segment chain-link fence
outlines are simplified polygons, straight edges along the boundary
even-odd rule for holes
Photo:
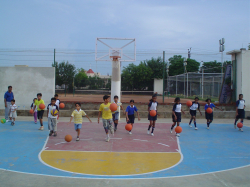
[[[171,95],[181,96],[188,97],[198,96],[201,98],[219,98],[220,93],[223,74],[219,73],[187,73],[183,74],[174,76],[169,76],[167,81],[166,79],[166,91]]]

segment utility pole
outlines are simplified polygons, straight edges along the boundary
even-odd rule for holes
[[[219,40],[219,52],[221,52],[221,86],[223,82],[223,52],[225,49],[224,42],[225,44],[225,39],[223,38]]]
[[[56,67],[55,56],[55,52],[56,50],[54,48],[54,61],[55,73],[55,90],[56,88]]]
[[[165,51],[163,51],[163,102],[164,104],[164,99],[165,93],[164,95],[165,86],[164,81],[165,83]]]

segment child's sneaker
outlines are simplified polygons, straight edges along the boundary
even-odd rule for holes
[[[114,129],[112,128],[111,127],[110,132],[113,136],[114,134]]]
[[[53,131],[50,131],[49,135],[50,137],[53,133]]]
[[[190,124],[189,123],[189,127],[192,128],[192,125]]]
[[[106,140],[106,142],[109,142],[110,138],[111,137],[107,137]]]
[[[172,133],[172,129],[170,129],[170,133]]]
[[[54,132],[54,137],[58,136],[57,135],[57,132]]]
[[[10,121],[8,120],[6,120],[6,123]]]
[[[129,132],[130,135],[132,135],[132,132]]]
[[[151,136],[154,136],[153,132],[152,134],[151,132]]]
[[[117,128],[116,126],[114,129],[115,133],[117,129]]]
[[[239,131],[243,132],[243,129],[241,128],[239,128]]]
[[[44,130],[44,127],[42,126],[38,129],[40,130]]]
[[[180,134],[176,133],[176,136],[179,137],[180,137]]]
[[[148,129],[147,134],[150,134],[150,131]]]
[[[14,122],[11,122],[11,125],[14,126]]]
[[[206,128],[209,130],[209,127]]]
[[[196,128],[195,126],[195,130],[198,130],[197,126]]]
[[[81,139],[78,137],[77,136],[76,141],[79,141]]]

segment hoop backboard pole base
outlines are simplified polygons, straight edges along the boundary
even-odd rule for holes
[[[119,99],[117,100],[119,101],[121,100],[120,96],[121,88],[121,79],[120,66],[120,62],[117,58],[113,58],[112,61],[112,70],[111,87],[111,97],[110,101],[113,102],[114,100],[114,96],[117,95]],[[120,120],[120,115],[119,118]]]

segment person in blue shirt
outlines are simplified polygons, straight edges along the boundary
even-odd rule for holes
[[[130,104],[126,109],[126,119],[128,124],[130,123],[132,126],[133,127],[135,117],[134,114],[135,110],[137,112],[138,120],[139,122],[140,120],[139,113],[137,108],[136,107],[135,105],[134,107],[134,100],[130,100]],[[133,132],[129,131],[130,136],[132,133]]]
[[[9,112],[11,103],[12,102],[10,101],[14,99],[14,95],[12,91],[12,86],[8,86],[8,90],[4,95],[5,111],[5,118],[7,123],[9,120],[9,114],[8,116]]]
[[[234,128],[236,129],[236,124],[239,119],[241,119],[241,123],[243,124],[243,121],[245,117],[245,100],[243,98],[243,94],[239,94],[239,100],[236,101],[236,116],[234,124]],[[243,132],[242,128],[239,128],[239,131]]]
[[[210,114],[206,112],[208,108],[211,108],[213,111],[213,108],[216,108],[222,111],[223,111],[223,110],[217,107],[212,103],[211,104],[211,99],[207,98],[209,99],[206,99],[207,104],[205,106],[205,116],[207,120],[207,129],[209,129],[209,127],[213,120],[213,112]]]

